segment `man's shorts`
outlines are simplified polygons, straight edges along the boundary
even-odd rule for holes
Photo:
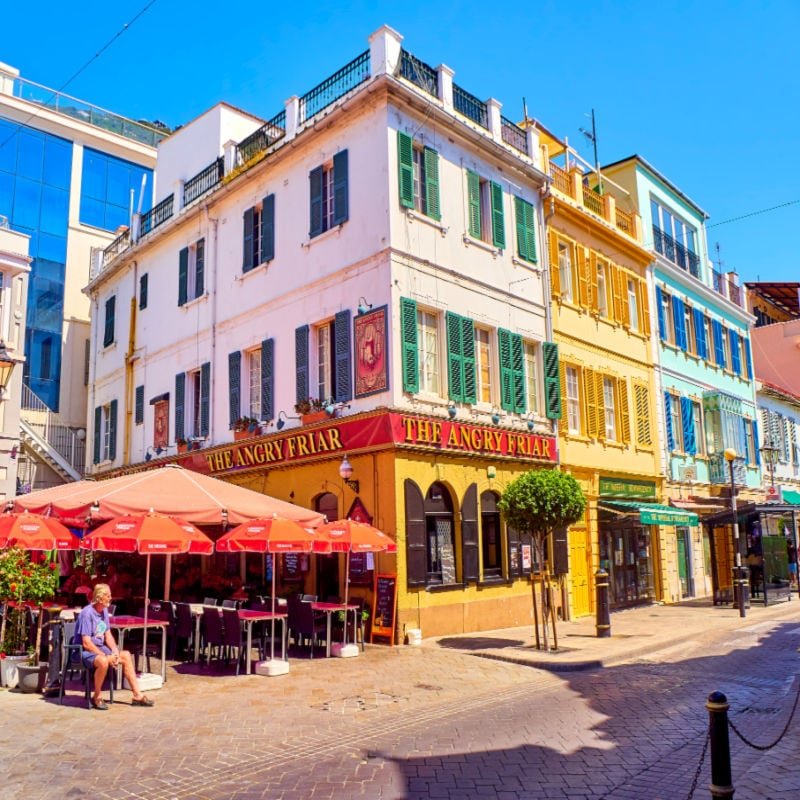
[[[94,661],[98,654],[90,651],[82,650],[82,662],[85,668],[89,669],[93,669]],[[110,648],[105,645],[100,645],[100,650],[107,655],[111,655],[112,652]]]

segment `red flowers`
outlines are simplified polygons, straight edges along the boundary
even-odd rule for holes
[[[16,583],[11,583],[10,585],[10,589],[12,593],[16,593],[17,589],[18,588]]]
[[[49,567],[51,571],[55,571],[57,568],[57,564],[54,562],[50,562]]]

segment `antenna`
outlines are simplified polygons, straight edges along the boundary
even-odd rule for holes
[[[723,273],[723,266],[725,263],[721,258],[721,247],[719,242],[715,242],[716,259],[711,259],[717,266],[717,271],[721,276]]]
[[[523,118],[525,123],[529,122],[528,121],[528,115],[526,99],[523,95],[522,101],[523,109]]]
[[[603,192],[602,178],[599,167],[597,134],[596,127],[595,110],[591,109],[591,114],[585,116],[590,116],[591,120],[591,132],[581,127],[579,130],[593,145],[593,150],[595,167],[599,182],[599,188],[601,195]]]

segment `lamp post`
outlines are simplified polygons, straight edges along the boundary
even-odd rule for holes
[[[742,577],[742,571],[736,494],[734,475],[734,463],[737,456],[735,449],[729,448],[724,450],[724,458],[729,464],[731,492],[731,507],[735,556],[735,565],[733,579],[734,591],[737,595],[739,615],[742,619],[746,616],[744,590],[745,581]]]
[[[5,390],[9,382],[13,370],[16,364],[16,359],[8,353],[4,342],[0,339],[0,389]]]
[[[769,468],[771,486],[773,490],[775,486],[774,479],[774,467],[776,462],[779,449],[778,447],[772,444],[772,439],[770,438],[759,450],[764,460],[767,464]],[[770,493],[774,495],[774,492]]]
[[[345,455],[339,467],[339,474],[343,481],[355,494],[359,494],[359,480],[352,480],[353,468],[346,455]]]

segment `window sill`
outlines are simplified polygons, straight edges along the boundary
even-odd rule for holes
[[[449,230],[449,227],[442,224],[438,221],[424,214],[413,209],[407,208],[405,210],[407,219],[411,222],[418,221],[428,225],[436,229],[441,233],[442,237],[446,236]]]
[[[307,249],[317,242],[339,235],[345,223],[344,222],[335,225],[327,230],[320,233],[312,237],[309,234],[309,238],[305,241],[301,243],[301,247]]]
[[[628,446],[624,443],[613,440],[601,440],[604,447],[608,447],[614,449],[623,450]]]
[[[593,441],[590,437],[577,433],[566,433],[563,438],[574,441],[588,444]]]
[[[117,345],[116,341],[115,341],[103,346],[102,353],[104,354],[109,353],[116,349]]]
[[[259,274],[267,268],[272,261],[266,261],[261,263],[246,271],[243,271],[235,276],[235,280],[242,281],[246,279],[250,276],[254,274]]]
[[[463,583],[455,583],[451,584],[430,584],[425,586],[425,591],[429,593],[437,593],[451,591],[463,591],[467,586]]]
[[[509,586],[513,584],[513,579],[500,576],[494,577],[485,577],[482,581],[478,581],[476,585],[478,589],[491,588],[501,586]]]
[[[210,296],[207,291],[200,295],[194,298],[189,299],[182,305],[178,307],[182,309],[186,309],[192,306],[200,304],[202,302],[207,302]]]
[[[541,274],[541,268],[535,263],[524,260],[512,255],[512,264],[535,272],[537,276]]]
[[[501,250],[479,239],[476,239],[467,233],[464,233],[462,238],[465,245],[470,246],[476,246],[492,254],[495,259],[503,252]]]

